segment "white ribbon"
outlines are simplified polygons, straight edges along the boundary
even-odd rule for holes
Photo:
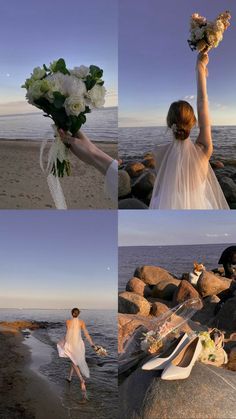
[[[48,155],[48,159],[46,167],[44,167],[43,158],[44,151],[49,140],[46,139],[42,141],[40,149],[40,156],[39,160],[42,171],[45,174],[50,192],[54,202],[57,209],[67,209],[65,198],[63,192],[59,179],[57,171],[57,160],[58,158],[61,162],[67,159],[67,150],[65,146],[62,142],[56,126],[52,124],[55,134],[55,139],[52,144],[49,150]],[[50,172],[52,172],[53,164],[56,171],[55,175]]]

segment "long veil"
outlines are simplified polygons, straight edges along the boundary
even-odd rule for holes
[[[159,166],[149,209],[230,209],[216,177],[211,167],[207,158],[201,148],[195,144],[189,138],[183,141],[174,139],[166,149],[166,145],[157,147],[156,151],[157,167]],[[162,148],[162,154],[161,165],[158,157],[161,153]],[[163,154],[163,147],[165,147],[165,151]]]

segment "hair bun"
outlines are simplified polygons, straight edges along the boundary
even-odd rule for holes
[[[189,130],[183,129],[185,128],[180,128],[175,124],[173,124],[171,128],[176,139],[181,140],[183,140],[187,139],[190,133]]]

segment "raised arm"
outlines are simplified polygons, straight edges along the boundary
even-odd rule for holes
[[[82,329],[85,336],[88,341],[93,348],[95,345],[91,337],[90,336],[85,324],[83,320],[81,320],[81,329]]]
[[[196,70],[197,74],[197,101],[198,123],[200,131],[196,142],[202,149],[209,160],[211,156],[213,151],[211,131],[211,125],[210,120],[208,99],[207,90],[207,65],[209,61],[207,52],[198,54]]]

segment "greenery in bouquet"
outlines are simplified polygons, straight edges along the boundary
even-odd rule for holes
[[[190,39],[188,39],[188,44],[192,50],[197,50],[200,52],[206,50],[206,49],[217,48],[219,44],[223,38],[223,34],[230,25],[229,21],[231,17],[230,13],[227,11],[222,13],[213,21],[208,21],[205,17],[201,16],[197,13],[195,13],[191,16],[190,25]]]
[[[38,67],[33,70],[31,77],[26,79],[25,83],[22,87],[27,90],[26,97],[30,104],[44,111],[44,116],[51,118],[55,125],[55,143],[54,152],[55,158],[52,167],[52,173],[62,178],[65,172],[68,176],[70,173],[70,163],[68,157],[68,150],[60,139],[58,129],[62,129],[67,132],[75,136],[80,128],[86,121],[86,114],[95,108],[100,108],[104,105],[106,92],[102,78],[103,74],[103,70],[95,65],[75,67],[72,69],[68,69],[64,59],[60,59],[51,63],[49,67],[44,64],[42,68]]]

